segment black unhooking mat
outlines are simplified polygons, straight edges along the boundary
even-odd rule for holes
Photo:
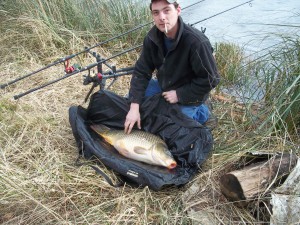
[[[175,169],[171,170],[158,166],[150,165],[123,157],[115,149],[104,142],[89,126],[91,124],[103,124],[109,127],[119,129],[124,129],[125,118],[129,109],[130,105],[129,101],[125,98],[108,91],[100,91],[92,95],[88,108],[86,109],[80,106],[72,106],[69,110],[69,119],[72,129],[72,131],[77,143],[79,151],[85,158],[89,159],[96,157],[106,166],[132,182],[142,186],[147,186],[154,190],[159,190],[165,186],[174,185],[179,186],[185,184],[191,180],[197,172],[202,163],[205,161],[213,146],[213,138],[210,130],[181,113],[177,104],[168,104],[159,94],[145,100],[140,108],[142,124],[142,129],[160,136],[166,142],[178,165]]]

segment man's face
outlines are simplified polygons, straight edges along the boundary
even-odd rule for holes
[[[180,16],[181,8],[179,7],[176,9],[174,5],[169,3],[165,1],[158,1],[153,3],[152,4],[152,16],[154,20],[156,27],[161,31],[166,33],[166,29],[167,30],[168,34],[170,34],[166,36],[170,36],[176,35],[176,34],[178,26],[177,23],[179,14]]]

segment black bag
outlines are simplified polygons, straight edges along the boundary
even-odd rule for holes
[[[91,99],[87,110],[80,106],[74,106],[69,109],[69,118],[74,136],[81,154],[88,159],[95,157],[99,159],[103,164],[131,181],[141,186],[147,186],[154,190],[159,190],[165,186],[174,185],[179,186],[185,184],[191,180],[197,172],[201,164],[205,161],[213,146],[213,138],[209,129],[205,127],[181,113],[177,104],[168,104],[159,94],[145,100],[140,107],[142,127],[143,130],[150,132],[159,136],[166,142],[178,165],[175,169],[171,170],[158,166],[150,165],[123,157],[112,147],[103,142],[101,138],[89,128],[90,124],[103,124],[109,127],[123,129],[125,120],[130,104],[128,100],[113,93],[108,91],[101,91],[94,94]]]

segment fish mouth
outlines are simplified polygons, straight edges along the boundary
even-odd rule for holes
[[[177,165],[177,163],[175,162],[171,162],[173,163],[169,164],[167,168],[170,169],[174,169]]]

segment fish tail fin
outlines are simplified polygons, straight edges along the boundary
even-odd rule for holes
[[[110,129],[110,128],[104,125],[100,124],[92,124],[94,125],[90,125],[91,129],[92,129],[99,134],[103,134],[107,133]]]

